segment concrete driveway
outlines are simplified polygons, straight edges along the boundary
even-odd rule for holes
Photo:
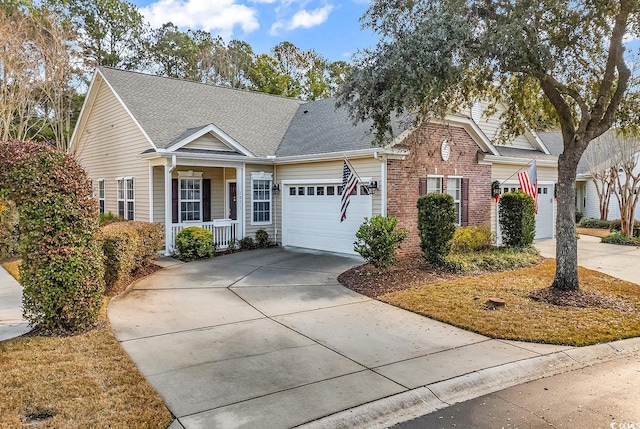
[[[362,261],[328,254],[306,253],[274,248],[234,254],[186,264],[170,260],[165,269],[141,281],[129,292],[111,302],[108,314],[115,334],[145,376],[160,394],[177,419],[172,428],[289,428],[323,418],[321,427],[352,426],[355,422],[339,424],[331,421],[335,414],[348,417],[355,407],[363,414],[387,413],[410,406],[433,406],[432,411],[445,406],[446,396],[456,401],[488,392],[477,388],[480,379],[492,386],[490,391],[530,379],[534,369],[543,372],[573,364],[577,359],[570,348],[495,340],[446,325],[362,296],[338,285],[337,274]],[[374,408],[365,408],[373,401],[377,401]]]
[[[640,247],[634,246],[626,246],[601,243],[600,238],[586,235],[581,235],[578,241],[578,264],[583,267],[602,272],[610,275],[614,277],[640,284],[640,269],[637,268],[640,263]],[[556,253],[556,239],[546,239],[537,241],[535,245],[539,250],[542,256],[555,259]]]

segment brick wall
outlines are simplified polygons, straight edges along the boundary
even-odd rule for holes
[[[428,175],[443,175],[443,192],[446,192],[447,176],[461,176],[469,179],[469,225],[481,225],[490,226],[491,204],[491,167],[487,165],[479,165],[477,160],[480,149],[471,137],[462,127],[427,124],[412,133],[403,143],[412,153],[404,160],[389,160],[387,182],[387,214],[398,218],[400,227],[408,228],[409,234],[403,245],[400,254],[407,255],[420,253],[419,239],[417,225],[417,201],[419,197],[419,178],[424,178]],[[441,144],[444,139],[448,139],[451,149],[449,160],[443,162],[440,151]]]

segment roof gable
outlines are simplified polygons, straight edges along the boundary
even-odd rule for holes
[[[176,139],[177,141],[168,148],[162,151],[173,152],[180,149],[191,149],[206,150],[220,152],[228,152],[239,153],[244,155],[254,157],[253,154],[226,134],[213,124],[199,128],[188,130]]]
[[[274,155],[297,109],[304,101],[255,92],[215,86],[189,81],[100,67],[99,71],[114,90],[156,146],[159,151],[167,151],[178,143],[183,143],[187,133],[214,124],[218,131],[253,155],[260,157]]]

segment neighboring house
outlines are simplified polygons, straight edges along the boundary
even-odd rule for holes
[[[353,125],[344,109],[335,109],[335,99],[311,102],[101,67],[95,73],[68,150],[87,169],[102,211],[119,214],[128,219],[164,223],[166,232],[166,253],[172,253],[176,233],[185,226],[198,225],[211,230],[220,249],[245,236],[253,237],[258,229],[266,229],[272,241],[284,245],[352,254],[355,233],[365,217],[383,213],[400,218],[400,225],[411,231],[403,252],[419,252],[416,200],[426,192],[447,192],[455,198],[459,225],[497,225],[496,203],[492,196],[492,182],[499,181],[501,191],[517,188],[516,173],[537,158],[540,199],[537,238],[554,236],[554,212],[553,192],[557,161],[533,132],[517,138],[511,147],[495,144],[496,120],[460,114],[447,117],[445,122],[433,121],[401,134],[387,147],[372,147],[368,124]],[[350,201],[345,222],[340,222],[343,159],[347,158],[362,181]]]
[[[577,167],[576,188],[576,209],[582,213],[584,217],[596,219],[600,219],[599,199],[595,184],[591,174],[588,162],[583,155]],[[564,150],[561,133],[559,132],[539,132],[539,135],[549,149],[555,156],[559,156]],[[607,220],[620,219],[620,211],[617,198],[612,192],[611,194],[608,209]],[[638,162],[634,170],[634,174],[640,174],[640,162]],[[640,212],[636,211],[635,217],[640,220]],[[640,153],[635,156],[640,156]]]

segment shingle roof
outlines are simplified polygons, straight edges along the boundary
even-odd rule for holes
[[[560,132],[556,131],[550,132],[538,132],[538,135],[543,142],[547,147],[552,154],[557,156],[561,155],[564,151],[564,145],[562,136]],[[589,174],[589,166],[587,161],[584,155],[583,156],[578,163],[577,170],[577,174]]]
[[[275,153],[292,119],[299,107],[304,101],[261,93],[215,86],[188,81],[108,68],[100,67],[100,71],[122,100],[158,148],[167,148],[184,138],[187,131],[200,129],[212,123],[255,155],[261,157],[271,155]]]
[[[371,121],[354,125],[345,108],[336,109],[335,105],[336,101],[333,97],[307,103],[299,107],[276,153],[278,157],[345,151],[371,148],[374,137],[369,131]]]
[[[557,156],[552,154],[547,154],[541,151],[535,150],[522,149],[510,147],[502,146],[495,146],[498,151],[502,156],[528,159],[547,160],[553,161],[557,160]]]

